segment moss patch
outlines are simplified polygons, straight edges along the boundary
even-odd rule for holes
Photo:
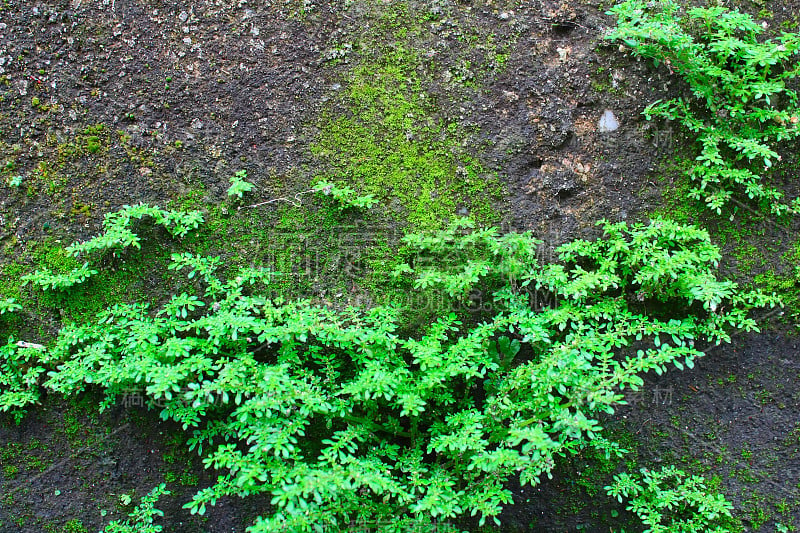
[[[424,27],[419,20],[428,14],[416,15],[401,4],[392,7],[378,19],[376,29],[368,33],[355,48],[363,51],[359,62],[346,81],[347,88],[341,102],[342,110],[329,109],[322,117],[319,136],[311,151],[326,161],[333,175],[319,177],[346,182],[380,198],[414,229],[431,229],[444,227],[446,221],[459,214],[470,214],[480,221],[491,222],[500,219],[492,206],[503,196],[503,188],[497,176],[485,170],[475,158],[468,155],[463,149],[467,136],[459,123],[440,114],[434,81],[439,73],[433,53],[426,54],[411,42],[426,39]],[[475,82],[474,75],[462,77],[462,86]],[[469,62],[462,62],[467,72],[473,72]],[[375,35],[383,35],[383,40],[376,39]]]

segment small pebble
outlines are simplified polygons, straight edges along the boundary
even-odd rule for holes
[[[599,121],[598,126],[598,131],[601,133],[607,133],[615,131],[619,128],[619,123],[612,111],[608,109],[606,109],[603,114]]]

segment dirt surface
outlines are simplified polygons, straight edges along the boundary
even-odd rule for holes
[[[680,130],[646,121],[639,115],[647,103],[685,90],[669,73],[629,57],[601,39],[612,20],[596,2],[482,0],[473,2],[267,1],[257,3],[203,0],[179,5],[158,0],[80,0],[43,2],[6,0],[0,6],[0,234],[4,288],[46,254],[41,248],[86,238],[99,230],[105,213],[135,203],[201,206],[208,213],[225,204],[230,175],[243,168],[256,186],[253,203],[305,190],[314,178],[356,176],[340,156],[347,148],[325,141],[335,117],[356,118],[361,109],[351,90],[381,56],[413,50],[404,76],[417,80],[426,117],[410,117],[422,124],[447,124],[431,139],[413,125],[402,137],[412,143],[445,146],[452,157],[451,183],[466,181],[466,161],[473,161],[479,187],[498,178],[502,192],[494,195],[495,221],[513,229],[531,229],[551,247],[577,236],[593,235],[598,219],[640,220],[655,212],[703,222],[672,192],[680,190],[679,157],[686,158],[686,143]],[[800,371],[794,317],[789,310],[773,331],[736,337],[730,346],[713,350],[693,370],[648,377],[646,389],[605,423],[632,446],[638,466],[674,463],[712,480],[735,504],[746,531],[774,531],[776,522],[800,527],[798,487],[800,442]],[[242,532],[269,501],[222,501],[201,519],[180,508],[210,478],[196,457],[179,451],[178,430],[132,404],[98,414],[92,397],[66,401],[52,397],[17,425],[10,416],[0,417],[0,532],[97,532],[111,519],[123,517],[148,490],[166,479],[174,493],[163,501],[165,531]],[[624,512],[599,491],[613,472],[579,465],[581,457],[566,462],[555,480],[516,491],[517,504],[506,511],[500,531],[609,531],[612,510]],[[792,291],[798,278],[790,254],[797,241],[794,224],[759,220],[743,234],[712,218],[716,238],[729,255],[723,268],[746,282],[767,278]],[[396,206],[399,184],[354,183],[384,191],[380,216],[405,226],[403,206]],[[280,222],[286,203],[265,205],[247,224],[266,227]],[[769,5],[772,26],[791,18],[795,4],[775,1]],[[451,216],[478,208],[456,187],[459,200],[440,208]],[[598,126],[606,110],[612,112],[620,128],[604,133]],[[448,193],[426,191],[434,210]],[[22,184],[7,185],[17,175]]]
[[[358,31],[359,24],[375,18],[375,8],[323,4],[303,15],[293,2],[276,2],[257,7],[202,3],[184,8],[158,3],[117,2],[7,3],[2,12],[3,137],[0,146],[5,175],[24,175],[23,185],[2,199],[4,236],[12,233],[21,241],[42,237],[42,229],[85,238],[80,226],[96,229],[105,212],[136,202],[163,203],[200,185],[211,202],[223,200],[229,175],[243,167],[266,197],[291,175],[315,175],[317,162],[309,153],[322,107],[342,90],[350,65],[331,61],[339,44]],[[425,87],[437,97],[439,114],[477,130],[470,140],[476,155],[507,180],[510,196],[510,218],[518,226],[532,227],[554,219],[568,231],[595,221],[598,214],[622,218],[643,207],[637,195],[658,148],[642,134],[641,98],[657,84],[644,80],[646,66],[615,57],[617,68],[608,64],[613,47],[597,48],[600,32],[611,21],[591,5],[570,7],[550,2],[514,10],[512,5],[439,5],[442,18],[430,24],[430,54],[442,59]],[[508,61],[500,72],[489,77],[474,71],[466,75],[489,80],[478,92],[444,82],[470,48],[460,43],[460,26],[508,45]],[[622,126],[616,133],[598,134],[596,125],[605,108],[613,109]],[[422,16],[434,9],[423,4],[412,6],[412,15]]]
[[[711,348],[694,369],[667,373],[662,376],[648,375],[641,391],[625,395],[629,405],[618,408],[614,416],[605,420],[606,427],[626,445],[638,464],[656,469],[663,465],[674,464],[714,482],[734,505],[747,531],[776,531],[775,522],[787,525],[798,522],[798,513],[800,434],[797,413],[800,408],[798,341],[793,331],[741,335],[729,346]],[[596,466],[591,458],[578,456],[564,463],[564,471],[578,472],[578,476],[565,474],[534,488],[518,489],[517,498],[523,504],[507,509],[504,528],[509,531],[606,531],[621,524],[612,511],[627,516],[622,506],[615,507],[599,493],[598,500],[587,498],[594,490],[586,490],[585,484],[601,487],[611,482],[611,476]]]

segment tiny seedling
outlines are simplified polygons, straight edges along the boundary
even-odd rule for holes
[[[251,191],[254,187],[252,183],[245,181],[247,177],[247,170],[240,170],[233,175],[229,180],[231,184],[227,191],[228,197],[235,196],[240,199],[242,199],[244,193]]]

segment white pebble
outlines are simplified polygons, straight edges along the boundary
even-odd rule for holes
[[[598,131],[601,133],[606,133],[616,131],[619,127],[619,123],[612,111],[608,109],[606,109],[603,114],[599,121],[598,126]]]

